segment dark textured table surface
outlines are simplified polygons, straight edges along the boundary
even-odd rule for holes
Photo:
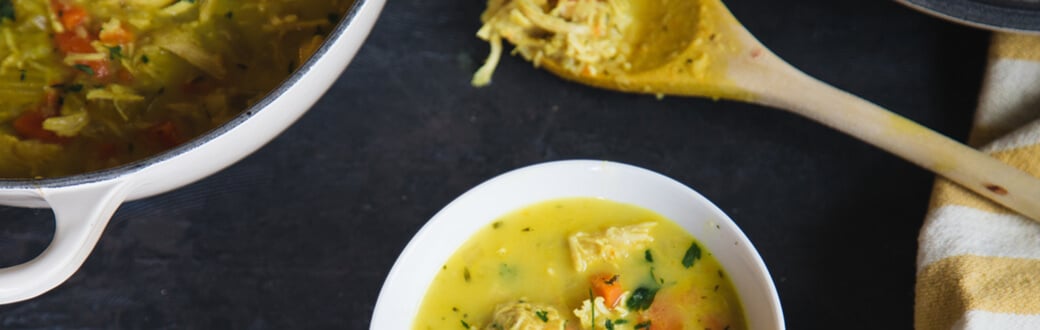
[[[30,301],[0,306],[0,328],[215,328],[220,329],[367,328],[378,291],[397,254],[426,220],[456,196],[494,175],[523,166],[552,160],[586,158],[627,162],[671,176],[713,200],[745,230],[773,274],[790,329],[887,329],[912,327],[916,239],[929,199],[933,174],[856,140],[786,112],[733,102],[627,95],[566,83],[514,57],[505,57],[490,88],[471,89],[469,77],[489,48],[474,37],[483,3],[478,0],[390,0],[369,39],[343,76],[301,120],[257,153],[211,177],[175,191],[122,205],[90,258],[71,279],[53,291]],[[749,29],[783,58],[812,75],[960,140],[966,138],[984,65],[988,34],[943,22],[889,2],[813,0],[809,1],[735,0],[727,4]],[[0,267],[30,260],[48,244],[53,230],[50,211],[0,208]]]

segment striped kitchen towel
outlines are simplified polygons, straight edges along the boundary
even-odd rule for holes
[[[931,205],[919,237],[915,307],[915,328],[919,330],[942,329],[1040,329],[1040,223],[1033,222],[943,179],[938,179],[934,188]],[[1040,177],[1040,36],[1027,36],[996,32],[991,42],[988,66],[969,143],[996,158]]]

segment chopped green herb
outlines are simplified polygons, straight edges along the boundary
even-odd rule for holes
[[[501,227],[502,223],[499,221],[497,221],[492,224],[493,229],[497,229]]]
[[[693,265],[695,261],[701,258],[701,250],[698,245],[694,241],[686,252],[682,260],[682,264],[685,268],[689,268]]]
[[[634,329],[647,329],[650,327],[651,323],[650,319],[646,321],[642,322],[635,325]]]
[[[146,64],[150,62],[150,60],[148,56],[147,55],[143,55],[140,57],[141,61],[141,62]]]
[[[7,20],[14,21],[16,18],[15,12],[15,8],[12,0],[0,0],[0,22],[6,19]]]
[[[588,309],[590,309],[590,318],[592,326],[592,330],[595,330],[596,326],[595,321],[595,309],[593,305],[593,307]],[[592,289],[590,287],[589,289],[589,300],[594,303],[595,301]]]
[[[615,320],[614,323],[615,325],[619,325],[628,323],[629,322],[625,319],[617,319],[619,320]]]
[[[546,311],[542,311],[540,310],[535,312],[536,316],[544,322],[548,322],[547,313]]]
[[[117,45],[118,46],[111,47],[107,47],[109,51],[109,56],[110,60],[114,60],[118,59],[123,58],[122,49],[122,47]]]
[[[465,269],[464,267],[464,271],[463,275],[464,279],[467,283],[470,282],[471,278],[471,275],[469,270],[467,266]]]
[[[460,320],[462,325],[464,328],[465,329],[470,329],[470,325],[464,320]]]
[[[48,87],[66,92],[77,92],[82,90],[84,85],[80,84],[55,84]]]
[[[181,2],[194,3],[196,3],[196,0],[181,0]]]
[[[614,323],[609,319],[607,319],[604,325],[606,330],[614,330]]]
[[[645,249],[645,254],[644,256],[646,261],[652,263],[653,263],[653,257],[650,250],[648,248],[646,251]]]
[[[616,274],[612,276],[612,277],[605,281],[605,284],[609,285],[613,285],[617,280],[619,277],[620,276]]]
[[[89,75],[95,75],[95,71],[89,66],[84,64],[75,64],[74,67],[75,68]]]
[[[526,227],[521,230],[524,232],[530,232],[532,229],[530,227]]]
[[[631,310],[637,311],[640,310],[645,310],[649,308],[653,302],[659,288],[638,287],[632,294],[626,302],[626,306]]]
[[[26,80],[26,70],[22,69],[23,70],[19,70],[20,74],[19,78],[21,82]]]

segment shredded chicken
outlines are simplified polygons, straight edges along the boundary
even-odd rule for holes
[[[531,303],[522,300],[501,304],[496,307],[491,323],[484,327],[485,330],[564,330],[566,322],[555,308],[551,306]]]
[[[546,0],[489,0],[487,8],[481,18],[484,23],[476,36],[491,43],[491,52],[485,63],[473,77],[472,84],[479,87],[490,83],[492,74],[501,56],[501,39],[504,38],[517,46],[514,51],[533,63],[537,67],[546,57],[559,63],[566,69],[576,74],[595,76],[614,68],[626,69],[630,67],[625,55],[629,50],[624,48],[623,33],[632,20],[624,2],[616,1],[586,0],[554,1]]]
[[[657,225],[652,222],[638,224],[621,227],[611,227],[601,233],[593,233],[579,232],[570,236],[569,242],[572,260],[577,271],[584,272],[590,264],[598,261],[611,262],[622,259],[627,258],[631,251],[642,251],[654,240],[649,231]]]

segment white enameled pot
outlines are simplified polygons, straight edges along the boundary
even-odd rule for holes
[[[775,286],[763,261],[751,242],[731,219],[707,199],[685,185],[655,172],[629,165],[605,161],[574,160],[552,162],[526,167],[500,175],[471,189],[447,205],[424,225],[404,249],[387,276],[374,309],[370,329],[410,329],[430,284],[451,255],[477,231],[505,214],[542,201],[571,197],[595,197],[639,206],[656,212],[675,222],[695,237],[721,264],[731,278],[743,305],[749,329],[785,329],[783,313]]]
[[[55,230],[52,242],[39,256],[23,264],[0,269],[0,305],[33,298],[54,288],[70,277],[82,264],[90,253],[117,207],[125,201],[143,198],[178,188],[217,172],[255,151],[285,129],[309,109],[342,73],[369,33],[386,0],[356,0],[351,10],[330,34],[328,40],[307,63],[259,103],[220,127],[181,146],[139,162],[99,172],[45,180],[0,180],[0,204],[19,207],[52,208],[55,215]]]

